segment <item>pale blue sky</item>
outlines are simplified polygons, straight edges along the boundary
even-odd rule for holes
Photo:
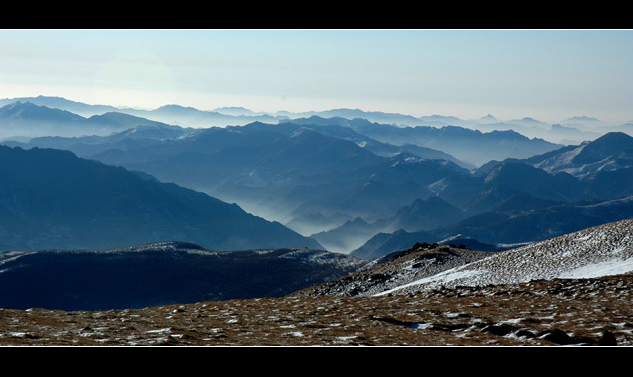
[[[490,113],[501,119],[514,119],[528,116],[549,122],[556,122],[574,116],[586,115],[608,121],[633,121],[633,30],[215,30],[0,30],[0,98],[45,95],[54,95],[88,103],[153,108],[172,103],[208,110],[224,106],[242,106],[257,111],[307,111],[346,107],[374,111],[399,112],[417,116],[440,114],[457,116],[466,119],[478,118]]]

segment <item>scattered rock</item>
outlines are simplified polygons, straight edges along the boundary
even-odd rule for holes
[[[617,342],[615,336],[611,331],[605,330],[601,339],[599,340],[598,345],[603,346],[616,346]]]
[[[532,338],[536,338],[536,334],[530,331],[525,329],[520,329],[522,330],[518,330],[515,334],[515,336],[520,337]]]
[[[504,336],[516,330],[517,328],[511,325],[507,324],[497,324],[493,325],[489,325],[485,327],[480,331],[485,332],[489,332],[493,334],[494,335],[500,336]]]
[[[574,343],[573,339],[565,332],[559,329],[555,329],[547,331],[538,334],[538,338],[546,340],[556,344],[563,345],[568,345]]]

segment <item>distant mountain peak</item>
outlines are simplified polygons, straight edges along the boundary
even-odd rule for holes
[[[233,106],[229,107],[222,107],[214,109],[213,111],[216,112],[227,115],[238,116],[245,116],[243,115],[252,116],[256,114],[256,113],[246,108],[237,106]]]
[[[481,121],[491,121],[496,122],[498,119],[492,115],[491,114],[487,114],[487,115],[479,119]]]
[[[567,119],[567,121],[580,122],[599,122],[599,119],[585,116],[584,115],[582,116],[575,116]]]

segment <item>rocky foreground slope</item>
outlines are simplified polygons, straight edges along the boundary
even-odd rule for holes
[[[401,346],[410,345],[433,346],[491,346],[608,345],[633,346],[633,274],[616,276],[590,279],[559,279],[501,286],[444,288],[414,294],[400,295],[341,297],[332,296],[310,297],[289,296],[274,298],[204,302],[186,305],[171,305],[132,310],[88,311],[66,312],[33,308],[26,310],[0,309],[0,345],[55,345],[118,346],[129,345],[245,346],[354,345]]]
[[[422,244],[390,256],[386,260],[355,275],[281,297],[204,302],[122,310],[94,311],[63,311],[34,308],[19,310],[5,308],[0,310],[0,345],[254,345],[368,345],[391,346],[398,345],[467,346],[500,345],[586,345],[633,346],[633,275],[631,265],[632,219],[585,230],[518,249],[488,254],[451,247]]]

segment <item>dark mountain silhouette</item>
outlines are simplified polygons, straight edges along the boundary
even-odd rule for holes
[[[366,262],[350,256],[307,249],[288,249],[215,252],[190,243],[178,242],[162,242],[126,248],[94,251],[84,250],[50,250],[27,252],[0,253],[0,260],[3,270],[0,274],[0,306],[23,309],[35,307],[66,310],[103,310],[137,308],[171,304],[182,304],[195,302],[282,296],[298,290],[352,273],[362,267]]]
[[[430,233],[423,231],[411,232],[407,232],[403,230],[398,230],[390,234],[386,233],[378,233],[358,249],[352,251],[350,255],[366,259],[370,259],[379,258],[392,252],[409,248],[412,245],[425,242],[431,244],[440,240],[438,237]]]
[[[3,177],[0,186],[0,250],[30,250],[52,248],[102,248],[117,247],[168,240],[181,240],[197,243],[216,250],[229,250],[274,247],[302,247],[321,248],[317,242],[299,235],[278,223],[272,223],[243,211],[240,207],[176,185],[161,183],[143,178],[126,170],[79,158],[67,151],[34,148],[29,150],[1,146],[0,151],[0,173]]]

